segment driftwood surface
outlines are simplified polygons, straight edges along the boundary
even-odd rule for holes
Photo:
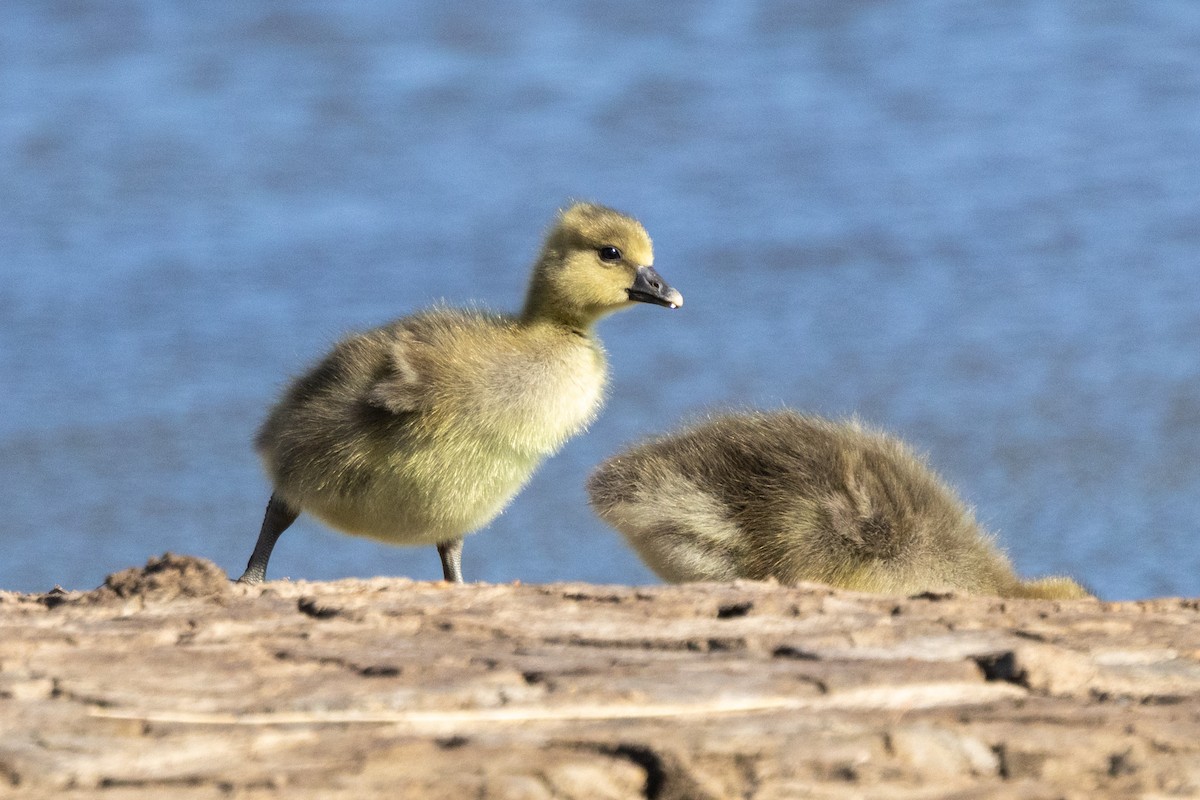
[[[94,593],[0,594],[0,796],[75,798],[679,798],[1070,798],[1200,796],[1200,602],[1174,599],[1122,603],[1019,601],[934,595],[900,598],[760,583],[638,587],[586,585],[453,585],[386,579],[232,585],[218,567],[198,559],[169,555],[113,576]]]

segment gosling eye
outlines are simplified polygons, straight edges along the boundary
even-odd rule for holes
[[[598,255],[602,261],[611,262],[620,260],[623,257],[621,251],[615,247],[610,245],[598,248]]]

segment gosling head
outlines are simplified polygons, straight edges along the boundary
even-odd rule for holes
[[[606,314],[642,302],[677,308],[683,304],[682,295],[663,280],[654,269],[651,238],[636,219],[604,206],[587,203],[577,203],[560,212],[555,224],[548,233],[531,281],[525,308],[525,317],[545,317],[586,328]]]

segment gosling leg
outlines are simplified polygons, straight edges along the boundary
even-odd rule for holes
[[[464,583],[461,568],[461,557],[463,546],[463,539],[459,538],[446,542],[438,543],[437,548],[443,567],[444,580],[456,583]]]
[[[280,535],[295,521],[299,514],[273,493],[268,504],[258,539],[245,571],[237,582],[254,585],[264,581],[268,562],[274,546]]]

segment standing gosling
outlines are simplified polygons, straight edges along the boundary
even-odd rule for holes
[[[462,538],[490,522],[524,485],[540,462],[592,422],[602,404],[606,378],[606,357],[592,327],[604,315],[642,301],[676,309],[683,298],[654,271],[651,239],[637,220],[604,206],[578,203],[560,213],[534,266],[523,311],[513,316],[437,307],[342,340],[318,365],[295,381],[271,411],[255,442],[274,488],[256,545],[240,583],[261,583],[276,540],[303,510],[343,532],[400,544],[436,544],[446,580],[461,582]]]
[[[663,579],[672,582],[775,578],[785,584],[814,581],[854,590],[901,594],[941,589],[981,595],[1070,599],[1091,596],[1070,578],[1053,577],[1027,582],[1018,579],[1010,562],[979,527],[970,511],[913,450],[897,439],[853,423],[841,424],[788,411],[720,416],[681,432],[643,443],[604,462],[587,482],[592,506],[600,516],[619,530],[643,559]]]

